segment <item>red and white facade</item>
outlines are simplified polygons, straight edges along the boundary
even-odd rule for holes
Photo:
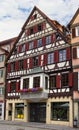
[[[72,108],[73,104],[72,102],[73,80],[72,68],[71,51],[71,46],[69,43],[69,39],[67,35],[68,33],[65,27],[61,26],[57,21],[51,20],[42,12],[36,7],[34,7],[34,8],[24,25],[9,56],[6,64],[7,68],[6,83],[6,120],[20,120],[28,122],[36,122],[57,123],[62,124],[64,119],[64,124],[72,126],[73,121]],[[59,112],[56,114],[57,110]],[[62,109],[63,113],[61,111]]]

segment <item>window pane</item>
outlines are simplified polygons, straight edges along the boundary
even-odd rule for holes
[[[48,64],[50,64],[54,63],[54,53],[49,53],[48,56]]]
[[[29,45],[29,50],[32,49],[33,49],[33,42],[30,42]]]
[[[0,61],[1,63],[4,59],[4,55],[0,55]]]
[[[33,57],[33,67],[37,67],[38,65],[38,57]]]
[[[11,72],[15,70],[15,63],[13,63],[15,62],[11,63]]]
[[[60,50],[59,53],[59,61],[65,61],[66,59],[66,50]]]
[[[15,92],[16,90],[16,82],[11,82],[11,92]]]
[[[51,76],[49,82],[49,88],[52,89],[56,87],[56,76]]]
[[[61,86],[64,87],[62,86],[67,87],[68,85],[68,74],[62,74],[61,79]]]
[[[40,87],[40,77],[34,77],[33,80],[33,88]]]
[[[41,47],[42,45],[42,39],[38,39],[37,42],[37,47]]]
[[[29,87],[29,78],[25,78],[27,79],[23,79],[23,89],[28,89]]]
[[[52,43],[51,42],[51,36],[47,36],[46,39],[46,44]]]
[[[3,75],[3,70],[0,70],[0,76],[2,79]]]
[[[24,103],[16,103],[15,106],[15,118],[23,119],[24,117]]]

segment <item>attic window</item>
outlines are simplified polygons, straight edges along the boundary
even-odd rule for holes
[[[34,17],[35,20],[37,18],[37,14],[35,14]]]
[[[40,23],[38,26],[38,32],[42,31],[42,27]]]
[[[30,35],[34,34],[33,33],[33,28],[31,28],[30,31]]]

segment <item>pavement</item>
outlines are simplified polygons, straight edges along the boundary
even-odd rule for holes
[[[36,129],[37,128],[41,130],[41,129],[50,130],[79,130],[79,128],[75,128],[74,126],[74,128],[67,126],[61,125],[47,124],[43,123],[29,122],[24,122],[16,121],[12,121],[0,120],[0,124],[3,125],[10,125],[8,126],[12,125],[17,126],[22,126],[20,127],[24,126],[22,127],[28,127],[30,129],[31,128],[35,129],[34,128]]]

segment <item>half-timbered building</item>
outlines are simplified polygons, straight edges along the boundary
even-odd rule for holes
[[[69,125],[71,126],[73,122],[72,121],[73,117],[72,112],[73,103],[72,102],[73,79],[72,72],[71,50],[71,46],[69,42],[68,32],[66,28],[65,27],[60,25],[57,21],[49,19],[43,12],[36,7],[35,6],[22,28],[22,30],[19,35],[13,48],[6,62],[7,69],[6,80],[6,120],[20,120],[28,122],[41,122],[62,124],[64,122],[65,125]]]
[[[68,26],[71,33],[71,37],[72,51],[72,64],[73,70],[75,74],[74,78],[76,82],[76,84],[74,86],[73,97],[74,109],[73,107],[74,111],[74,120],[75,118],[78,122],[78,127],[79,125],[79,7],[69,23]]]

